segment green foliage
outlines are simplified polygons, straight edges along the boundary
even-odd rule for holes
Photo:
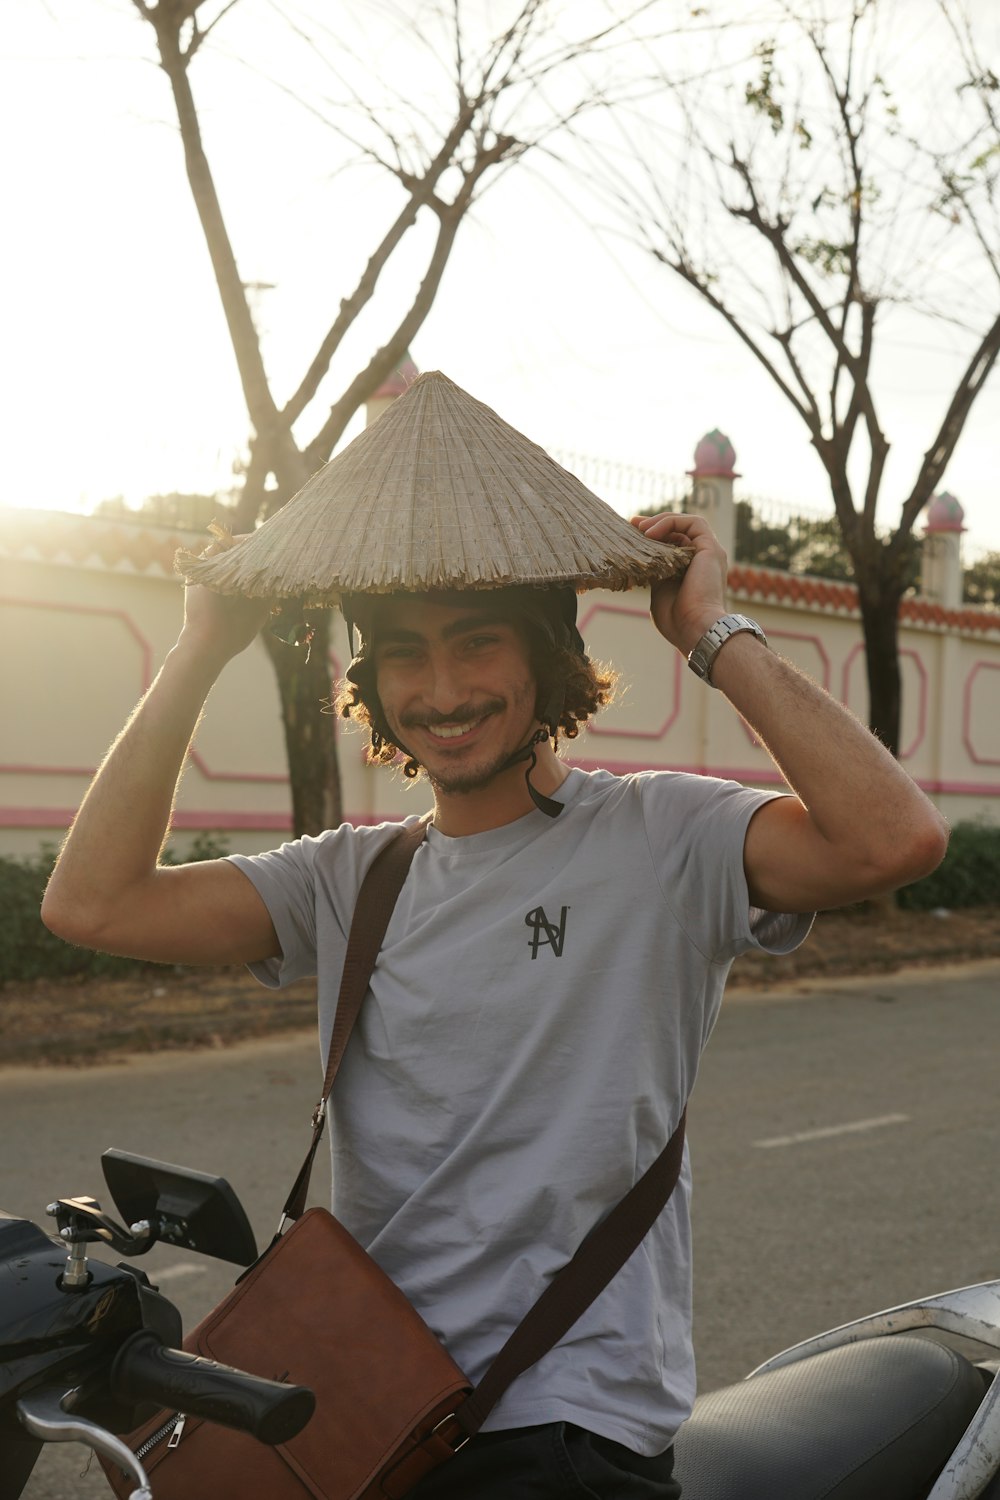
[[[57,854],[55,846],[45,843],[36,855],[22,858],[0,857],[0,983],[48,978],[91,977],[122,975],[150,966],[138,960],[120,958],[73,946],[52,935],[41,921],[39,912],[43,894]],[[218,834],[200,833],[193,841],[185,862],[168,849],[163,862],[173,864],[220,857],[227,852],[227,840]]]
[[[905,909],[916,910],[950,909],[1000,903],[1000,827],[979,823],[958,823],[953,829],[947,854],[938,869],[922,880],[901,890],[898,895],[899,905]]]
[[[133,962],[76,948],[54,937],[43,925],[39,916],[40,904],[57,852],[53,846],[43,845],[38,854],[24,859],[0,857],[0,976],[3,982],[82,975],[104,975],[132,971],[136,966]]]
[[[747,499],[735,503],[735,543],[731,562],[843,582],[855,582],[854,567],[843,540],[839,522],[835,516],[817,518],[791,515],[773,523]],[[966,599],[973,603],[1000,603],[1000,554],[987,554],[966,576]],[[921,541],[910,532],[903,543],[905,589],[914,590],[920,582]],[[651,516],[678,509],[683,510],[689,501],[673,504],[664,503],[638,511],[638,515]]]
[[[853,246],[849,243],[835,243],[830,241],[810,239],[802,239],[793,246],[794,252],[826,275],[846,275],[850,272],[852,264]]]
[[[200,831],[193,838],[186,854],[180,858],[169,845],[163,852],[160,863],[168,865],[199,862],[225,857],[229,852],[229,840],[224,834],[208,831]]]
[[[854,581],[854,567],[844,544],[838,520],[835,516],[820,518],[793,516],[772,524],[747,501],[736,503],[735,562],[844,582]],[[905,573],[907,587],[916,586],[920,571],[920,542],[910,534],[906,541]]]
[[[1000,552],[993,551],[985,554],[965,570],[964,579],[964,601],[970,604],[984,606],[1000,606]]]
[[[739,501],[735,508],[735,559],[741,563],[809,574],[849,582],[854,574],[842,542],[836,518],[815,520],[799,517],[791,517],[778,523],[771,523],[755,511],[749,502]]]
[[[784,111],[775,94],[776,84],[780,82],[775,75],[775,60],[776,44],[771,40],[760,43],[754,50],[761,63],[761,75],[758,83],[747,83],[745,90],[745,99],[750,108],[767,119],[773,133],[779,134],[784,124]]]

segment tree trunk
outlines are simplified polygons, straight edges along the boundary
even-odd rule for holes
[[[901,680],[898,645],[898,616],[901,590],[883,580],[865,581],[858,579],[859,601],[862,616],[869,695],[869,727],[896,758],[899,754],[901,721]]]
[[[263,637],[278,679],[291,791],[294,836],[316,835],[344,821],[336,739],[336,719],[329,706],[334,692],[329,663],[330,609],[321,609],[309,616],[315,633],[309,649],[287,645],[265,630]]]

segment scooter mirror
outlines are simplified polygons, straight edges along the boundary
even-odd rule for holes
[[[157,1239],[240,1265],[248,1265],[258,1256],[255,1237],[242,1206],[228,1182],[222,1178],[111,1148],[102,1153],[103,1174],[115,1203],[128,1226],[144,1220],[152,1225]]]

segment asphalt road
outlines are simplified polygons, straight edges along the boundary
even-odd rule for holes
[[[689,1118],[695,1176],[696,1338],[703,1391],[738,1378],[776,1349],[850,1318],[945,1288],[1000,1276],[1000,1227],[992,1190],[1000,1146],[997,1060],[1000,1055],[1000,964],[800,987],[773,997],[731,996],[705,1058]],[[37,1217],[54,1196],[103,1192],[98,1153],[108,1144],[218,1172],[233,1182],[263,1243],[309,1138],[308,1120],[320,1075],[313,1037],[211,1053],[166,1055],[104,1068],[0,1073],[0,1137],[6,1144],[0,1202],[5,1211]],[[233,1273],[217,1263],[159,1248],[146,1259],[147,1270],[179,1304],[189,1325],[229,1290]],[[25,1492],[26,1500],[88,1500],[109,1494],[97,1469],[79,1479],[87,1455],[77,1445],[46,1449]],[[313,1198],[322,1202],[329,1187],[322,1150]]]

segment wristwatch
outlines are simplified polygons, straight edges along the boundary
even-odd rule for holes
[[[688,665],[697,676],[714,687],[711,681],[711,671],[720,649],[734,634],[750,631],[766,648],[767,641],[764,631],[755,621],[741,614],[729,613],[717,620],[703,635],[688,656]]]

